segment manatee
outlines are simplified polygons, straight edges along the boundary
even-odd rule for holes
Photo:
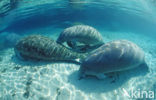
[[[0,13],[1,18],[2,17],[6,16],[9,12],[10,11],[16,8],[17,8],[18,2],[18,0],[0,0],[0,10],[1,8]]]
[[[86,56],[83,54],[74,52],[59,44],[47,37],[39,35],[29,35],[31,36],[27,36],[18,41],[17,44],[16,44],[14,49],[15,53],[18,57],[26,59],[41,60],[51,61],[56,60],[56,61],[59,60],[69,60],[74,61],[74,60],[83,58]]]
[[[80,67],[80,75],[79,79],[86,77],[86,75],[96,76],[97,78],[102,79],[106,77],[105,75],[109,73],[111,73],[123,71],[131,69],[137,67],[142,64],[145,64],[144,55],[144,53],[141,48],[140,48],[135,44],[127,40],[117,40],[106,43],[92,52],[90,54],[82,63]]]
[[[57,40],[57,43],[61,44],[66,43],[67,43],[67,45],[71,48],[73,49],[71,50],[75,50],[79,52],[86,52],[88,50],[92,50],[99,47],[100,46],[104,43],[103,40],[103,39],[100,33],[94,28],[90,26],[86,25],[77,25],[70,27],[63,30],[63,32],[61,32]]]

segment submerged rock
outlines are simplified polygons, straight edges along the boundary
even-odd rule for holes
[[[104,74],[113,72],[122,71],[134,68],[140,65],[141,64],[145,63],[144,56],[144,52],[135,44],[129,41],[125,40],[117,40],[115,41],[109,42],[100,47],[91,53],[82,63],[80,69],[80,78],[84,77],[87,75],[92,75],[97,77],[98,78],[103,78],[105,77]]]
[[[62,43],[67,42],[68,46],[72,48],[74,50],[82,52],[85,52],[90,49],[94,49],[100,46],[104,43],[103,40],[103,39],[100,33],[94,28],[90,26],[84,25],[77,25],[70,27],[65,29],[65,30],[62,31],[57,40],[57,43],[64,44]]]
[[[20,57],[27,59],[42,60],[72,60],[72,61],[76,59],[81,59],[85,57],[85,55],[83,54],[77,53],[69,50],[61,45],[56,43],[55,41],[50,39],[47,37],[39,35],[31,35],[26,37],[25,37],[18,41],[17,44],[16,44],[14,49],[17,56]]]

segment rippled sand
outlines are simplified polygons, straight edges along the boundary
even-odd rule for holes
[[[135,69],[119,73],[118,78],[114,82],[112,78],[107,78],[103,80],[98,80],[93,77],[89,77],[85,79],[78,80],[78,71],[80,66],[76,64],[68,63],[47,62],[27,61],[23,61],[16,58],[14,54],[13,48],[8,49],[2,53],[0,53],[0,59],[1,57],[0,64],[0,100],[57,100],[132,100],[124,94],[123,88],[124,89],[129,92],[133,89],[136,90],[140,89],[143,90],[156,90],[156,78],[155,80],[156,72],[156,42],[155,40],[142,35],[133,34],[127,33],[118,33],[102,32],[106,34],[104,40],[107,42],[111,40],[118,39],[127,39],[134,42],[140,46],[145,52],[147,66],[141,66]]]

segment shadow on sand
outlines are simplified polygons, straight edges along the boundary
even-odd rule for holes
[[[120,72],[118,73],[119,77],[115,82],[112,82],[112,78],[110,78],[108,77],[102,80],[98,80],[98,79],[92,77],[79,80],[78,79],[78,71],[74,72],[68,77],[69,83],[75,85],[75,87],[87,93],[92,93],[96,92],[94,93],[108,92],[116,89],[119,88],[131,78],[139,76],[143,76],[147,74],[149,71],[147,64],[143,64],[138,67],[137,68],[126,71]]]
[[[61,60],[47,61],[41,60],[27,59],[21,59],[19,58],[15,55],[12,56],[12,61],[17,64],[23,66],[32,66],[30,67],[36,66],[40,66],[50,64],[54,64],[58,63],[56,64],[63,63],[67,64],[65,63],[69,64],[73,64],[80,65],[80,62],[75,61],[73,60],[74,61],[70,60],[71,61],[67,60]]]

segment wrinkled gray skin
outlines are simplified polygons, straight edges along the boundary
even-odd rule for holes
[[[56,43],[56,42],[52,40],[47,37],[46,37],[39,35],[32,35],[25,37],[17,42],[17,44],[16,44],[14,49],[17,56],[20,57],[28,59],[41,60],[45,60],[49,61],[54,60],[69,60],[73,61],[72,60],[84,58],[85,56],[84,54],[76,53],[69,50],[61,45]]]
[[[13,9],[17,8],[18,4],[18,0],[0,0],[0,15],[1,17],[7,15],[9,11],[13,10]]]
[[[135,44],[129,41],[125,40],[117,40],[115,41],[109,42],[100,47],[91,53],[82,63],[80,69],[80,77],[78,78],[82,78],[86,76],[86,75],[90,75],[95,76],[100,79],[105,77],[101,75],[113,72],[122,71],[134,68],[140,65],[141,64],[145,63],[144,56],[144,52]]]
[[[81,52],[85,51],[84,52],[88,49],[92,49],[96,48],[100,46],[104,43],[103,40],[103,39],[100,33],[94,28],[90,26],[84,25],[77,25],[70,27],[65,29],[65,30],[62,31],[57,40],[57,43],[62,44],[65,42],[67,42],[68,46],[72,48],[74,50],[81,51],[79,52],[83,51]],[[79,43],[84,44],[79,46],[78,45]]]

